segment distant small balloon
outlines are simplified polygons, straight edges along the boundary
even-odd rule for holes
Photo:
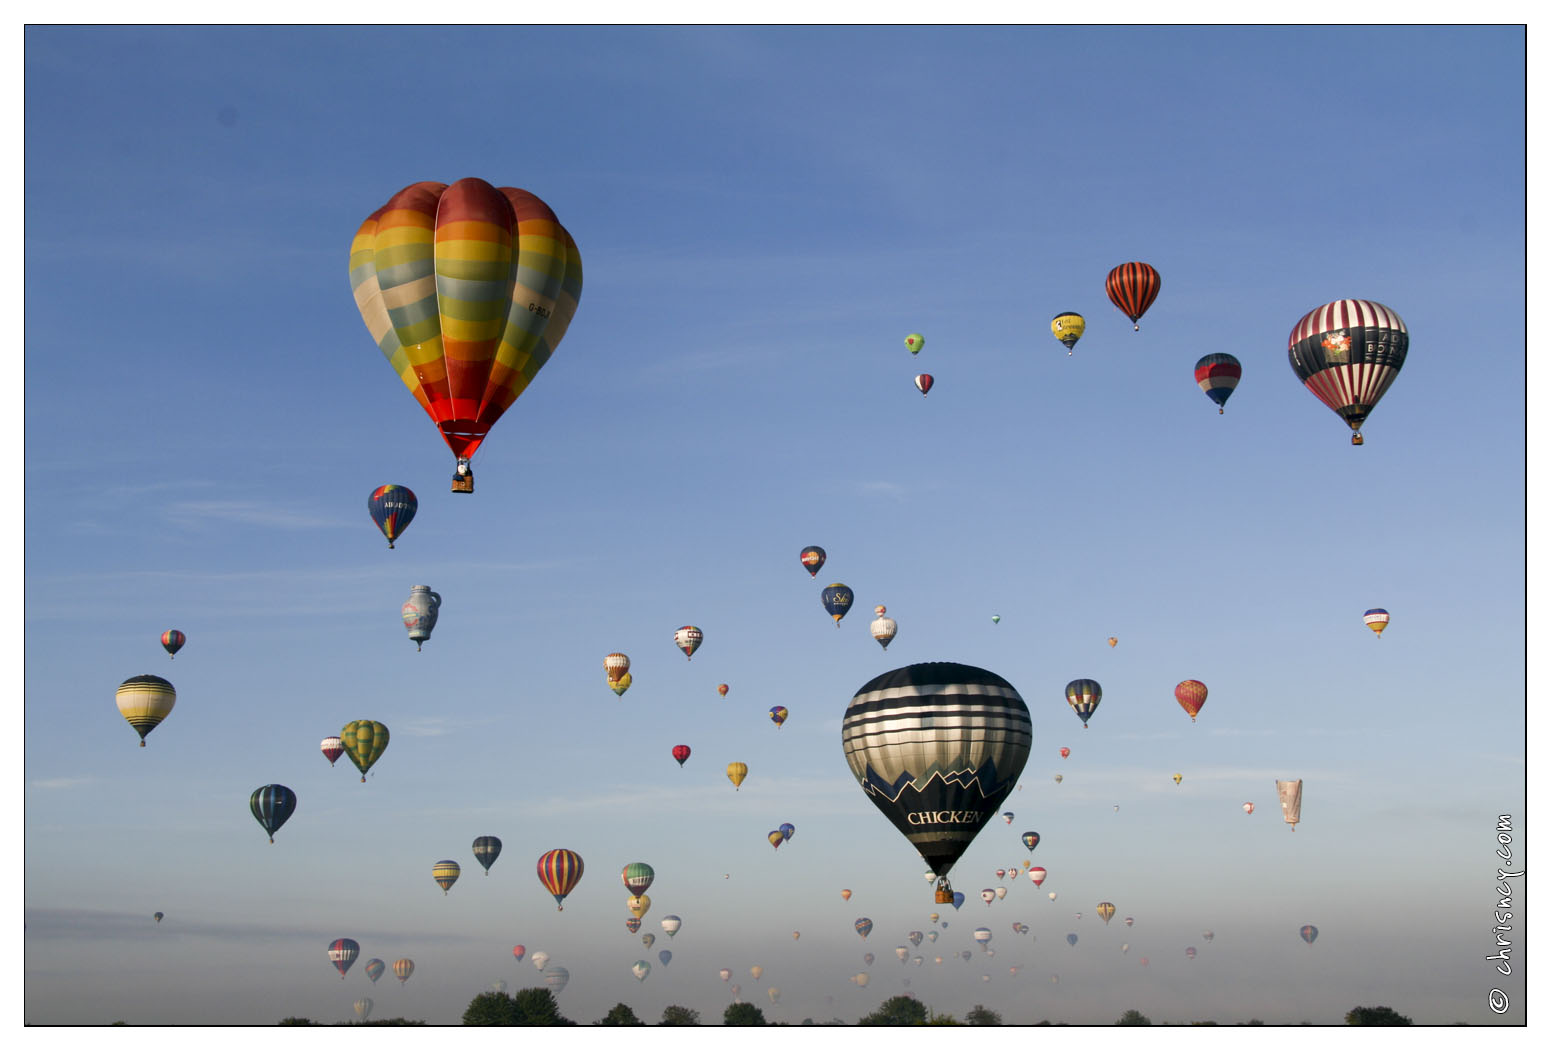
[[[913,355],[918,353],[924,347],[924,336],[919,333],[913,333],[905,337],[904,343]]]
[[[934,384],[934,379],[932,375],[928,374],[920,374],[916,376],[914,381],[917,388],[925,397],[932,388]]]

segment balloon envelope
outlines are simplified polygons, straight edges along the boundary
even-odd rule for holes
[[[340,938],[331,943],[328,948],[328,956],[330,961],[337,968],[342,980],[358,956],[360,949],[359,945],[355,940],[347,938]]]
[[[1028,758],[1033,731],[1027,706],[1010,683],[992,672],[952,662],[914,664],[882,674],[865,684],[851,699],[842,726],[842,745],[849,767],[866,794],[920,853],[937,877],[944,877],[1013,788]]]
[[[174,655],[186,644],[186,636],[182,631],[175,629],[170,629],[163,633],[160,640],[163,647],[170,656]]]
[[[633,895],[645,894],[655,880],[655,870],[649,865],[643,862],[633,862],[623,867],[622,874],[622,881],[624,886]]]
[[[1240,362],[1232,354],[1214,353],[1203,356],[1196,364],[1194,374],[1199,387],[1218,407],[1221,415],[1226,402],[1240,380],[1242,369]]]
[[[675,631],[675,645],[685,653],[687,659],[692,659],[693,654],[703,642],[703,632],[698,627],[691,625],[685,625]]]
[[[1144,262],[1128,262],[1115,267],[1106,278],[1106,291],[1112,303],[1132,320],[1135,329],[1139,330],[1138,321],[1155,300],[1161,287],[1161,279],[1156,269]]]
[[[1364,615],[1364,622],[1377,636],[1381,636],[1390,619],[1387,610],[1380,608],[1374,608],[1366,611]]]
[[[365,972],[369,979],[374,983],[386,972],[386,962],[380,959],[374,958],[366,962],[365,968]]]
[[[390,549],[394,547],[394,542],[403,532],[413,519],[418,507],[418,502],[414,493],[406,487],[389,483],[370,492],[368,499],[369,515],[388,541]]]
[[[176,701],[176,690],[170,682],[158,676],[147,674],[133,677],[124,681],[116,690],[116,705],[121,714],[139,735],[141,747],[145,747],[145,738],[172,710]]]
[[[320,749],[324,757],[328,759],[332,767],[339,756],[344,754],[344,749],[340,736],[331,736],[323,739],[320,745]]]
[[[467,178],[450,185],[424,181],[405,187],[364,220],[351,243],[349,266],[355,301],[370,335],[389,364],[440,431],[448,447],[462,462],[473,456],[493,424],[525,390],[559,345],[574,315],[582,289],[581,257],[574,241],[545,203],[527,191]]]
[[[1292,329],[1288,342],[1289,362],[1306,388],[1347,423],[1352,432],[1352,445],[1363,445],[1361,426],[1398,375],[1404,363],[1409,345],[1409,333],[1400,317],[1383,304],[1365,300],[1332,301],[1307,313]]]
[[[1308,944],[1312,945],[1319,933],[1317,928],[1311,925],[1305,925],[1299,931],[1300,937]]]
[[[838,628],[841,620],[849,610],[853,601],[853,593],[851,589],[842,583],[833,583],[822,590],[821,601],[824,608],[834,619]]]
[[[801,564],[810,572],[810,576],[816,577],[817,573],[827,559],[826,551],[821,547],[811,545],[802,549],[800,556]]]
[[[682,767],[691,754],[691,750],[689,746],[680,744],[673,747],[672,752],[672,756],[678,763]]]
[[[557,911],[563,911],[563,900],[574,888],[582,877],[584,865],[581,856],[567,849],[554,849],[541,855],[537,863],[537,875],[542,885],[550,892],[557,902]]]
[[[444,891],[444,896],[460,876],[461,866],[456,862],[449,859],[445,859],[434,863],[433,868],[433,879]]]
[[[914,382],[917,388],[925,397],[934,384],[934,379],[932,375],[928,374],[920,374],[915,377]]]
[[[1082,721],[1085,729],[1089,720],[1102,700],[1102,690],[1098,682],[1087,678],[1072,680],[1066,687],[1065,694],[1069,705]]]
[[[347,724],[342,730],[340,736],[345,751],[360,772],[362,784],[366,781],[366,773],[383,754],[389,742],[389,731],[385,725],[371,720],[356,720]]]
[[[1067,347],[1070,353],[1075,344],[1085,332],[1085,320],[1082,315],[1072,311],[1068,311],[1057,315],[1052,319],[1050,327],[1054,337]]]
[[[1193,722],[1204,704],[1208,691],[1204,683],[1194,679],[1181,682],[1175,687],[1175,696],[1178,703],[1190,716]]]
[[[490,868],[500,855],[502,847],[501,840],[494,836],[480,836],[473,841],[472,850],[477,861],[483,866],[487,875]]]
[[[748,768],[746,764],[741,762],[734,762],[729,764],[726,771],[728,779],[738,788],[747,776]]]
[[[275,832],[288,821],[294,812],[297,804],[297,798],[294,792],[284,785],[272,784],[257,788],[250,796],[250,811],[265,830],[272,844]]]

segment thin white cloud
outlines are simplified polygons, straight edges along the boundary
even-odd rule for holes
[[[73,788],[94,783],[95,779],[87,777],[62,777],[52,778],[36,779],[28,782],[29,787],[48,790]]]
[[[905,499],[907,492],[905,487],[897,483],[879,480],[861,482],[857,484],[858,491],[865,496],[882,496],[901,501]]]

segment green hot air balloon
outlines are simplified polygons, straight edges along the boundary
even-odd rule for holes
[[[361,773],[362,784],[366,781],[366,773],[382,755],[389,743],[389,730],[383,723],[367,720],[356,720],[347,724],[340,733],[341,742],[346,752]]]
[[[1030,753],[1032,730],[1028,707],[1012,685],[994,673],[955,662],[920,663],[882,674],[865,684],[852,698],[842,724],[842,745],[850,768],[866,794],[918,850],[937,879],[937,900],[951,903],[954,895],[945,876],[1015,786]]]

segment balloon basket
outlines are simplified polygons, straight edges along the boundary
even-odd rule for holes
[[[472,494],[474,490],[474,480],[471,472],[467,472],[460,474],[455,474],[452,479],[451,484],[451,492],[456,493],[467,493]]]
[[[1364,440],[1362,435],[1359,431],[1353,434],[1351,441],[1351,444],[1355,446],[1360,446],[1364,444]]]
[[[954,898],[951,889],[944,887],[939,887],[935,893],[935,904],[943,904],[952,905]]]

